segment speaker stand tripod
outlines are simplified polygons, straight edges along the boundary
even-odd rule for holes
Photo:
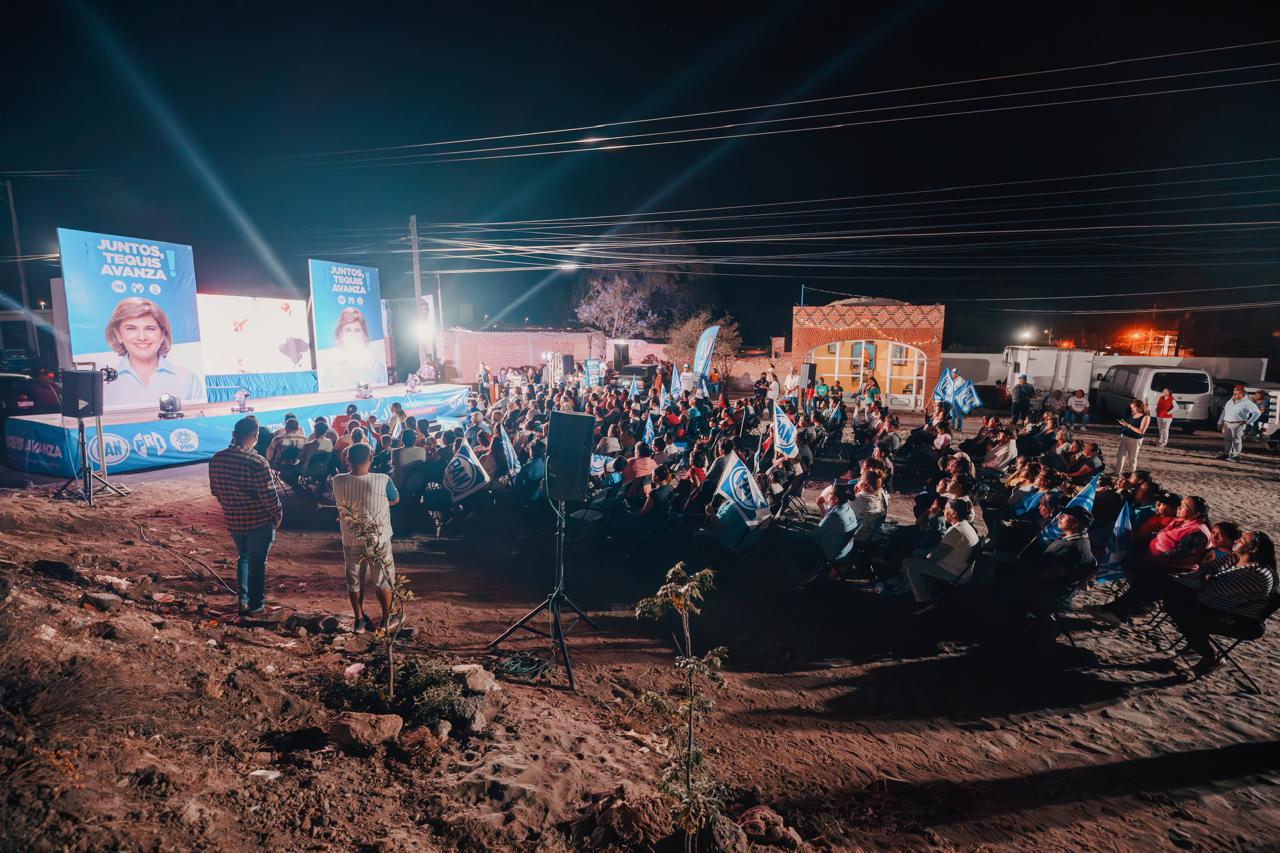
[[[77,474],[67,479],[54,493],[52,497],[58,499],[67,496],[84,500],[90,507],[94,504],[95,481],[103,488],[123,497],[130,493],[126,487],[110,483],[102,473],[94,470],[90,463],[83,418],[77,418],[79,470]],[[99,421],[98,428],[98,435],[101,442],[101,425]],[[103,452],[100,446],[100,457]]]
[[[555,573],[553,590],[543,602],[505,630],[501,635],[487,645],[489,649],[495,648],[520,628],[540,636],[549,636],[558,648],[564,662],[570,690],[576,691],[576,685],[566,639],[567,631],[563,628],[561,618],[562,609],[567,606],[579,619],[570,625],[569,630],[579,621],[583,621],[594,630],[598,630],[596,624],[568,597],[564,587],[565,570],[564,561],[566,522],[565,500],[559,500],[556,513],[555,548]],[[531,620],[545,610],[549,615],[549,633],[529,624]]]

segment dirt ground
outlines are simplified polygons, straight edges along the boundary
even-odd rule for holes
[[[363,758],[336,751],[316,734],[332,712],[319,698],[322,681],[377,653],[376,640],[352,637],[340,642],[279,626],[236,627],[233,598],[203,575],[199,560],[233,583],[232,551],[202,465],[127,477],[129,498],[105,497],[93,508],[47,499],[52,488],[9,475],[0,494],[0,629],[4,709],[0,761],[10,779],[1,850],[313,849],[317,850],[562,849],[577,846],[568,829],[592,795],[626,786],[637,802],[653,796],[665,748],[655,719],[637,706],[643,690],[669,691],[674,684],[672,624],[636,621],[634,606],[678,559],[702,567],[687,537],[624,544],[574,526],[567,558],[570,593],[600,628],[574,627],[570,642],[579,691],[568,692],[561,668],[533,685],[504,680],[486,731],[451,740],[428,762],[386,752]],[[754,556],[719,568],[718,587],[693,627],[695,650],[728,646],[727,681],[705,726],[709,763],[735,805],[768,804],[814,849],[921,850],[1280,849],[1280,645],[1273,634],[1236,652],[1264,692],[1247,695],[1225,670],[1197,682],[1138,625],[1110,631],[1069,619],[1075,644],[1045,650],[992,630],[979,613],[955,609],[930,618],[912,617],[909,606],[850,583],[809,593],[795,589],[778,568],[788,544],[779,538]],[[514,650],[547,653],[547,641],[527,634],[491,654],[485,644],[546,595],[551,583],[551,515],[532,512],[516,517],[485,512],[447,527],[439,540],[425,533],[395,541],[396,563],[414,591],[406,653],[493,666]],[[1213,436],[1175,437],[1171,449],[1144,448],[1142,462],[1167,487],[1208,498],[1212,515],[1277,533],[1280,459],[1253,451],[1239,467],[1213,460]],[[334,516],[291,501],[268,568],[268,600],[285,614],[326,611],[349,618]],[[107,614],[77,604],[86,587],[31,573],[36,559],[63,560],[86,574],[125,578],[176,597],[124,602]],[[910,495],[898,494],[890,515],[909,518]],[[1114,458],[1114,434],[1096,430],[1108,459]]]

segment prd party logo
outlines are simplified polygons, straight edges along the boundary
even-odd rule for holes
[[[169,435],[169,444],[174,450],[184,453],[192,453],[198,450],[199,446],[199,439],[198,435],[194,430],[187,428],[178,428],[171,431]]]

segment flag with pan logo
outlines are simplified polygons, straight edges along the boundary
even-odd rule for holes
[[[950,402],[953,398],[957,390],[950,370],[944,369],[932,393],[932,399],[936,401],[943,401]]]
[[[485,488],[489,482],[489,476],[483,468],[470,445],[464,438],[462,445],[457,454],[446,464],[443,478],[445,486],[449,491],[454,501],[459,501],[472,494]]]
[[[981,406],[982,402],[976,388],[971,380],[964,380],[954,394],[953,404],[959,408],[962,413],[966,415]]]
[[[769,506],[758,486],[752,473],[741,459],[736,454],[732,454],[732,460],[725,470],[717,487],[717,492],[734,505],[750,526],[769,518]]]
[[[775,401],[773,407],[773,422],[775,438],[774,446],[777,452],[788,458],[798,456],[798,448],[796,442],[796,428],[784,411]]]

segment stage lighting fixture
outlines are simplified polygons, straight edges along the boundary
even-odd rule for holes
[[[370,399],[373,397],[368,381],[360,381],[356,387],[356,399]]]
[[[159,418],[164,419],[170,419],[183,418],[181,399],[171,394],[162,394],[159,399]]]

